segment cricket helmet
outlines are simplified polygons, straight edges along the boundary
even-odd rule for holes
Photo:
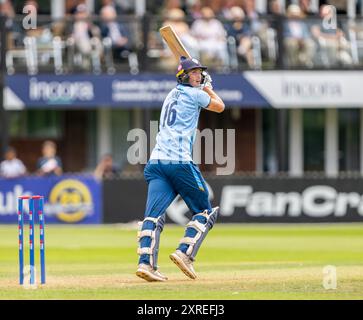
[[[182,84],[187,85],[189,84],[189,80],[188,71],[195,69],[202,69],[202,71],[206,71],[207,67],[200,64],[200,63],[197,59],[191,58],[187,58],[183,56],[180,58],[180,62],[178,67],[176,76],[178,80],[178,83]],[[202,72],[202,78],[201,83],[205,82],[204,81],[204,77]]]

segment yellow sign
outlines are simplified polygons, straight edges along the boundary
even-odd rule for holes
[[[64,222],[70,223],[74,223],[78,222],[82,220],[87,216],[89,208],[93,203],[91,194],[87,186],[83,183],[77,180],[73,179],[67,179],[60,182],[54,186],[50,193],[49,200],[50,204],[57,205],[62,209],[56,215],[58,219]]]

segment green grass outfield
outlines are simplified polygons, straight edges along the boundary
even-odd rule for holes
[[[183,228],[167,224],[162,235],[159,262],[160,270],[169,277],[169,281],[162,283],[148,283],[134,275],[137,261],[136,248],[136,230],[135,226],[115,225],[87,226],[46,226],[47,285],[33,289],[26,289],[18,285],[18,266],[17,225],[0,225],[0,299],[208,299],[363,299],[363,224],[285,225],[229,225],[217,224],[208,236],[199,253],[195,266],[198,276],[197,280],[189,280],[167,257],[175,248],[183,233]],[[337,273],[337,289],[327,291],[323,286],[323,268],[328,265],[335,265]],[[25,233],[26,251],[28,254],[27,233]]]

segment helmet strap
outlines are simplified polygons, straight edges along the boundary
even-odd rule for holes
[[[181,84],[186,85],[190,85],[189,80],[189,75],[186,73],[181,74],[178,78],[178,83]]]

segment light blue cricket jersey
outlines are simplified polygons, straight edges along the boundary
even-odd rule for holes
[[[161,113],[159,127],[159,131],[157,135],[155,148],[153,150],[150,159],[153,160],[159,159],[160,160],[185,161],[192,161],[192,151],[195,138],[198,121],[201,108],[205,108],[209,105],[211,98],[205,91],[194,87],[178,84],[176,88],[170,91],[164,102]]]

